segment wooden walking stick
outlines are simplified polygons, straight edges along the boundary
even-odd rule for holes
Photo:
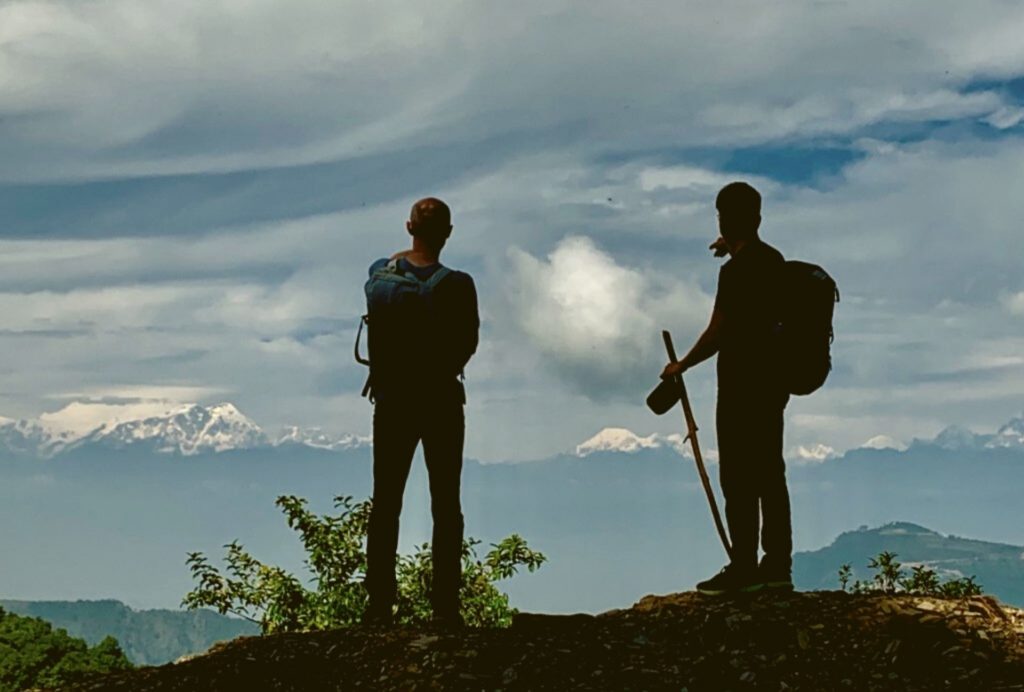
[[[731,547],[703,461],[696,434],[698,429],[692,411],[683,379],[681,374],[672,379],[678,384],[687,431],[686,439],[690,442],[694,456],[696,466],[707,497],[718,533],[727,554],[731,560],[732,554]],[[676,362],[677,358],[670,333],[664,329],[663,337],[670,362]]]

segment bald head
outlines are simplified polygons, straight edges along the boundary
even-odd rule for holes
[[[437,198],[429,197],[418,201],[412,206],[409,220],[406,225],[409,233],[416,239],[437,250],[442,249],[452,230],[450,209],[444,202]]]
[[[436,232],[447,232],[451,225],[451,214],[448,205],[436,198],[430,197],[417,201],[412,207],[410,214],[410,223],[415,230],[414,235],[422,231],[431,233]]]

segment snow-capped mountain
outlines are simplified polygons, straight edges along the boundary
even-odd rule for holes
[[[104,424],[77,442],[75,446],[93,443],[120,449],[140,443],[151,445],[154,451],[165,453],[176,453],[187,456],[205,452],[219,452],[236,449],[248,449],[269,444],[269,440],[257,424],[240,412],[232,403],[223,403],[208,407],[195,404],[184,405],[161,416],[153,416],[139,420]]]
[[[985,442],[985,446],[989,448],[1009,448],[1024,449],[1024,415],[1013,419],[1005,424],[992,436]]]
[[[950,426],[942,430],[934,439],[926,441],[917,440],[916,443],[954,451],[967,451],[985,449],[1008,449],[1024,451],[1024,415],[1012,419],[1003,425],[993,434],[986,434],[976,433],[965,427],[957,425]]]
[[[337,437],[333,437],[316,427],[302,428],[295,426],[288,426],[274,442],[275,446],[294,444],[333,451],[362,448],[372,446],[372,437],[347,434]]]
[[[656,449],[668,447],[682,454],[684,446],[684,436],[680,434],[661,435],[656,433],[643,437],[625,428],[610,427],[602,430],[584,442],[576,446],[574,454],[579,457],[584,457],[599,452],[635,453],[645,449]]]
[[[37,420],[19,420],[3,419],[0,423],[0,446],[18,455],[26,455],[50,457],[60,452],[79,439],[81,435],[72,430],[62,429],[47,425]]]
[[[350,434],[333,437],[319,429],[290,427],[279,437],[272,438],[233,404],[225,402],[210,406],[195,404],[174,404],[163,406],[161,413],[153,414],[154,406],[130,407],[74,402],[60,411],[45,414],[34,420],[16,420],[0,418],[0,450],[18,456],[51,458],[67,452],[89,448],[122,449],[136,447],[163,454],[187,456],[199,454],[294,445],[334,451],[368,447],[371,439]]]
[[[888,450],[902,453],[909,449],[932,448],[955,451],[978,451],[997,449],[1008,449],[1024,452],[1024,414],[1009,421],[992,434],[976,433],[963,426],[953,425],[944,429],[933,439],[914,439],[910,445],[888,435],[877,435],[864,442],[858,449]],[[578,457],[585,457],[597,453],[635,454],[641,451],[667,448],[689,457],[691,453],[684,435],[677,433],[665,435],[655,433],[643,436],[623,427],[607,427],[576,446],[573,453]],[[845,452],[823,443],[818,443],[787,448],[784,458],[796,464],[816,464],[842,457]],[[702,437],[705,461],[716,459],[714,432],[709,430],[706,439]]]
[[[878,435],[871,438],[864,443],[860,448],[867,449],[879,449],[877,450],[892,449],[898,451],[906,451],[907,445],[900,441],[888,435]]]
[[[975,449],[983,447],[986,441],[986,436],[977,434],[965,427],[957,425],[953,425],[945,428],[932,440],[931,444],[940,448],[953,451]]]

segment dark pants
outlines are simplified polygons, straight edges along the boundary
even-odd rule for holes
[[[759,526],[761,543],[764,553],[763,564],[773,570],[790,571],[792,560],[792,533],[789,496],[786,481],[783,448],[784,409],[788,401],[788,395],[754,397],[719,391],[717,411],[717,428],[719,455],[720,480],[725,501],[725,513],[732,545],[732,564],[743,569],[753,568],[757,563]]]
[[[404,491],[417,445],[422,440],[429,481],[433,520],[431,601],[436,612],[458,608],[461,577],[461,556],[464,526],[460,500],[460,485],[464,436],[464,412],[461,400],[440,401],[429,396],[424,399],[408,398],[378,400],[375,406],[373,424],[374,491],[372,509],[368,528],[366,585],[373,608],[390,607],[396,600],[395,568],[400,516]]]

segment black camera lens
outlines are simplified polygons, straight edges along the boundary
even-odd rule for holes
[[[672,408],[681,399],[681,389],[676,378],[670,378],[662,381],[648,396],[646,402],[648,407],[657,415],[662,415]]]

